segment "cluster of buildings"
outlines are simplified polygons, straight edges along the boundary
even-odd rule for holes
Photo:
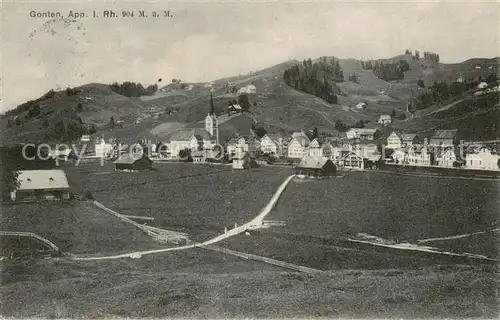
[[[458,129],[452,129],[450,130],[437,130],[428,136],[424,136],[414,133],[401,133],[394,130],[387,138],[387,142],[385,146],[387,162],[396,164],[405,165],[421,166],[423,167],[434,166],[446,168],[458,168],[482,170],[499,170],[499,164],[500,156],[497,150],[482,143],[459,141],[457,137]]]

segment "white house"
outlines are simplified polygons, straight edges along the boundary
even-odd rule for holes
[[[361,102],[357,104],[356,107],[358,109],[360,109],[367,108],[367,104],[365,102]]]
[[[256,88],[254,84],[250,84],[248,85],[243,87],[239,89],[237,93],[240,94],[246,93],[250,94],[252,93],[256,93]]]
[[[391,156],[395,164],[404,164],[406,163],[407,155],[404,149],[395,149]]]
[[[310,141],[306,134],[302,132],[295,132],[292,134],[292,138],[288,146],[288,158],[300,158],[304,157],[306,149],[309,145]]]
[[[400,135],[395,131],[393,131],[387,138],[387,143],[386,147],[389,149],[394,149],[392,150],[398,149],[402,147],[402,140]]]
[[[477,87],[482,90],[487,88],[488,84],[486,82],[482,82],[480,83],[479,83]]]
[[[386,114],[384,115],[380,115],[379,119],[378,119],[377,123],[384,125],[390,124],[392,121],[391,115],[386,115]]]
[[[226,149],[228,154],[233,155],[235,154],[238,148],[245,152],[249,152],[249,145],[246,141],[245,138],[240,136],[240,137],[231,138],[227,143],[226,145]]]
[[[430,166],[431,164],[431,157],[426,146],[424,145],[414,145],[409,148],[406,161],[407,165],[424,166]]]
[[[499,170],[499,166],[498,163],[500,158],[498,154],[491,149],[485,146],[480,147],[471,149],[466,154],[466,167],[471,169],[490,170]]]
[[[180,150],[190,149],[192,152],[203,149],[203,136],[196,134],[193,130],[189,130],[183,131],[182,130],[177,132],[172,136],[170,138],[170,146],[169,150],[170,152],[171,158],[178,158]]]
[[[442,150],[438,150],[436,157],[436,160],[438,164],[438,166],[451,168],[456,161],[457,160],[455,151],[453,147],[449,147]]]
[[[263,153],[273,154],[277,156],[281,156],[281,150],[280,150],[283,146],[283,139],[280,135],[266,134],[265,134],[260,141],[260,148]]]
[[[90,135],[86,134],[84,135],[82,135],[80,140],[83,142],[89,142],[90,140]]]
[[[113,151],[113,145],[105,142],[104,138],[102,138],[99,143],[98,142],[95,146],[95,155],[98,157],[102,157],[100,158],[106,157],[111,155]]]
[[[231,157],[232,161],[232,168],[235,169],[245,169],[249,168],[250,164],[250,158],[248,154],[249,153],[242,150],[242,149],[238,147],[235,152],[234,156]]]
[[[323,157],[323,153],[322,150],[321,145],[318,140],[319,139],[313,139],[309,145],[307,149],[307,156],[312,157]]]

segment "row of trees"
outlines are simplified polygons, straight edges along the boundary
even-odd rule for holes
[[[361,63],[361,67],[366,70],[373,70],[373,72],[377,77],[386,81],[396,80],[400,80],[404,78],[404,72],[410,70],[410,65],[406,60],[402,60],[391,62],[376,61],[374,62],[370,60],[365,62],[363,60]]]
[[[59,140],[63,142],[71,142],[76,141],[84,134],[92,134],[96,132],[96,128],[94,124],[90,125],[85,125],[80,117],[77,117],[75,120],[73,119],[66,121],[61,120],[53,124],[49,129],[49,134],[54,138]]]
[[[127,81],[120,84],[115,82],[109,86],[111,90],[121,95],[128,97],[138,97],[143,96],[152,95],[159,89],[157,84],[147,86],[146,88],[140,83],[131,82]]]
[[[352,126],[346,124],[340,120],[337,120],[334,126],[336,130],[340,132],[344,132],[352,128],[364,128],[366,123],[370,122],[367,120],[361,120],[357,121],[354,125],[350,125]]]
[[[423,55],[423,58],[426,60],[433,61],[438,63],[440,61],[439,54],[433,53],[434,52],[425,51]],[[420,52],[419,50],[415,50],[413,54],[411,49],[406,49],[405,54],[409,54],[412,55],[413,59],[416,60],[420,60],[421,56],[420,57]]]
[[[335,82],[339,82],[343,81],[343,72],[339,65],[338,60],[331,59],[329,62],[325,56],[317,62],[313,62],[309,59],[303,61],[302,65],[295,65],[285,71],[283,77],[286,84],[295,89],[304,92],[309,93],[321,98],[329,103],[336,104],[338,100],[336,93],[340,92],[340,89],[336,86]]]
[[[478,84],[483,81],[480,77],[476,80],[460,82],[453,82],[450,84],[443,82],[434,82],[432,86],[428,87],[428,90],[419,94],[412,102],[412,107],[417,110],[424,109],[435,104],[460,95],[467,91],[477,87]],[[495,81],[496,76],[493,76],[488,80]]]

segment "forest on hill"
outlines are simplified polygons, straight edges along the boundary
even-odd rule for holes
[[[311,59],[304,60],[302,64],[297,64],[285,70],[283,75],[283,79],[285,83],[296,90],[312,94],[330,103],[335,104],[339,101],[336,94],[340,93],[340,90],[335,83],[344,81],[344,75],[338,61],[332,58],[329,62],[326,57],[322,57],[318,61],[313,63]]]

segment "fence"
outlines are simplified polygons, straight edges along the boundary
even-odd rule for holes
[[[202,248],[213,251],[224,253],[250,260],[258,261],[277,266],[284,268],[306,273],[321,273],[325,271],[302,266],[286,262],[252,254],[231,250],[232,249],[223,248],[211,245],[203,245],[199,247]]]
[[[54,244],[50,241],[36,234],[29,232],[16,232],[4,231],[0,231],[0,236],[13,236],[30,237],[35,239],[47,245],[53,249],[55,251],[59,253],[60,249]]]

